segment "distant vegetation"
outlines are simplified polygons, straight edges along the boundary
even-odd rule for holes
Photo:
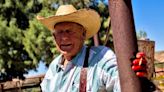
[[[141,30],[137,32],[137,39],[147,39],[147,33],[145,31]]]

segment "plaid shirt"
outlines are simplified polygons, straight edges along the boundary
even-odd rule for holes
[[[120,85],[118,76],[118,72],[116,60],[116,57],[112,50],[104,46],[100,46],[96,47],[91,47],[89,55],[88,67],[87,76],[87,92],[120,92]],[[62,59],[62,55],[60,55],[55,59],[54,59],[50,65],[48,70],[41,84],[42,91],[45,92],[79,92],[80,74],[81,69],[82,69],[85,57],[86,51],[86,46],[83,46],[81,50],[67,65],[65,69],[63,69],[63,65],[61,63]]]

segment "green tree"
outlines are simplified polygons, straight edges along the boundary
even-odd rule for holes
[[[137,32],[137,39],[146,39],[147,37],[147,33],[145,31],[141,30]]]
[[[24,78],[23,74],[28,73],[28,70],[32,69],[36,69],[40,60],[49,60],[48,56],[52,58],[52,53],[51,51],[48,47],[47,50],[42,50],[45,46],[49,46],[49,44],[51,40],[46,40],[51,38],[45,37],[46,36],[51,34],[47,31],[47,32],[44,31],[40,32],[39,28],[43,28],[40,24],[39,26],[37,21],[36,23],[35,17],[36,13],[37,13],[42,9],[42,5],[39,1],[35,0],[1,0],[0,3],[0,81],[3,81],[10,80],[13,78],[19,78],[24,79]],[[43,51],[45,52],[40,52]]]
[[[0,76],[1,80],[11,80],[13,76],[14,77],[24,78],[22,75],[28,71],[25,71],[25,66],[27,70],[28,69],[31,69],[29,68],[33,66],[26,67],[29,65],[27,65],[22,61],[28,61],[32,59],[28,56],[28,54],[24,49],[24,45],[22,44],[23,34],[21,30],[17,28],[14,24],[14,21],[10,22],[10,27],[6,27],[7,21],[3,21],[1,22],[0,23],[0,54],[0,66],[1,74],[0,72],[1,78]]]

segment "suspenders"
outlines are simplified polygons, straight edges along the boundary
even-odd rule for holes
[[[89,57],[89,53],[90,47],[87,47],[86,49],[86,53],[84,62],[83,67],[81,70],[80,75],[80,83],[79,88],[80,88],[79,92],[86,92],[87,80],[87,70]]]
[[[90,47],[87,47],[86,50],[85,60],[84,61],[83,68],[87,68],[88,66],[89,55]]]

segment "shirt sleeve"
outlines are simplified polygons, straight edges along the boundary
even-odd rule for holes
[[[41,87],[42,92],[48,92],[49,88],[49,84],[51,83],[49,83],[52,75],[52,71],[50,67],[47,72],[46,73],[46,74],[40,85]]]
[[[45,75],[43,80],[42,81],[40,85],[41,87],[42,92],[50,92],[50,89],[49,89],[51,85],[50,86],[51,79],[52,79],[56,69],[55,68],[56,64],[52,63],[51,63]]]
[[[116,57],[112,50],[111,51],[108,47],[108,51],[105,50],[103,51],[107,51],[106,52],[103,57],[101,61],[102,65],[101,63],[102,66],[100,67],[101,69],[100,81],[101,81],[100,83],[104,86],[107,92],[121,92],[120,87],[120,82],[118,73],[118,69],[116,59]]]
[[[120,89],[120,84],[118,72],[117,66],[113,63],[114,64],[110,64],[110,66],[107,66],[109,67],[104,70],[103,71],[102,78],[104,79],[102,79],[104,84],[107,91],[108,92],[121,92]],[[112,62],[112,60],[111,60],[107,62]]]
[[[104,77],[104,81],[105,87],[107,91],[108,92],[121,92],[120,89],[120,84],[118,75],[118,71],[116,71],[113,69],[111,69],[111,71],[107,73],[105,73]],[[112,73],[113,73],[113,74],[112,75]]]

